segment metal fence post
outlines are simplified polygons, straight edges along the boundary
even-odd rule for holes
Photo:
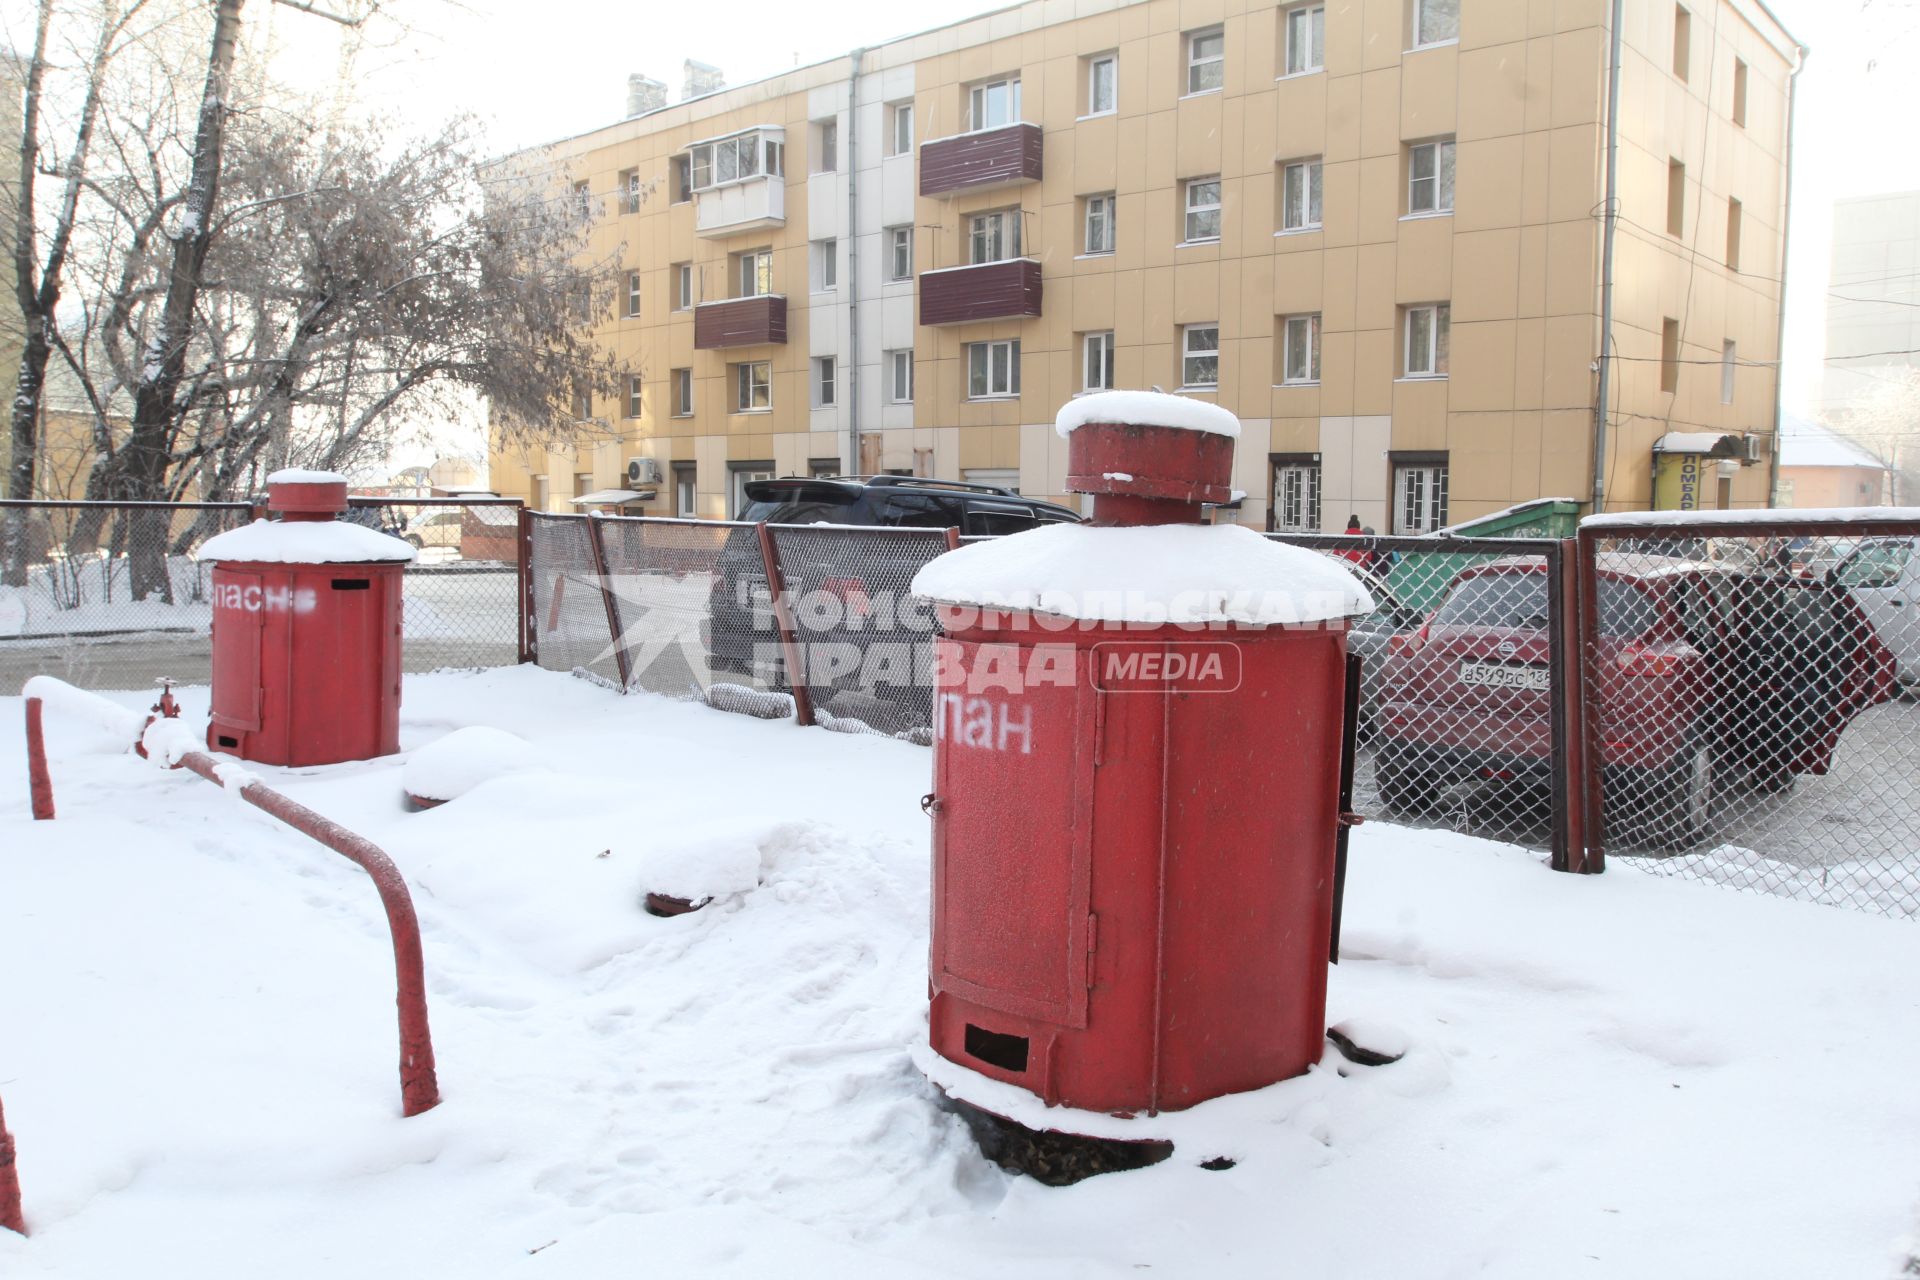
[[[780,636],[795,708],[796,722],[804,727],[815,724],[813,705],[775,541],[769,524],[761,521],[757,528],[765,575]]]
[[[516,553],[517,559],[518,663],[537,663],[537,628],[535,624],[535,599],[532,560],[533,556],[532,513],[524,505],[517,509]]]
[[[630,681],[629,658],[622,640],[622,629],[611,583],[599,516],[595,511],[587,514],[586,528],[590,550],[607,618],[610,639],[623,694],[627,691]]]
[[[1553,560],[1549,605],[1552,664],[1556,700],[1553,716],[1553,747],[1556,763],[1553,773],[1554,826],[1552,836],[1552,869],[1576,874],[1588,871],[1585,769],[1583,629],[1577,539],[1560,539]]]
[[[1577,670],[1569,692],[1578,692],[1579,773],[1569,772],[1570,783],[1579,785],[1583,834],[1583,845],[1569,853],[1578,856],[1578,865],[1569,869],[1590,875],[1604,871],[1605,813],[1602,782],[1603,757],[1600,747],[1600,714],[1595,702],[1599,688],[1591,665],[1597,652],[1599,635],[1599,607],[1596,541],[1591,533],[1583,529],[1576,539],[1577,624],[1572,630],[1571,658]]]

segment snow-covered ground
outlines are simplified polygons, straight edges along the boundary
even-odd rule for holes
[[[1920,1223],[1920,931],[1914,924],[1618,871],[1591,880],[1553,875],[1532,853],[1452,834],[1369,824],[1355,832],[1344,961],[1332,975],[1330,1017],[1387,1023],[1413,1045],[1398,1065],[1316,1071],[1223,1106],[1167,1164],[1053,1190],[987,1166],[909,1060],[924,1030],[928,752],[890,739],[801,729],[523,669],[408,678],[402,744],[414,751],[461,725],[491,725],[526,738],[534,764],[423,813],[401,807],[403,759],[267,774],[270,782],[382,843],[409,876],[422,919],[444,1104],[420,1118],[400,1119],[390,957],[371,885],[359,870],[194,777],[163,772],[58,712],[49,723],[59,820],[30,823],[21,781],[0,785],[0,1091],[17,1144],[31,1240],[0,1233],[0,1276],[13,1277],[757,1276],[1894,1277]],[[656,879],[684,878],[700,850],[724,876],[759,882],[687,917],[655,919],[638,906]],[[0,777],[23,780],[18,702],[0,699]]]

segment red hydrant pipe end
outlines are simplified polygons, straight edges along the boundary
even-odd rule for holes
[[[28,697],[25,704],[25,724],[27,743],[32,818],[36,820],[52,820],[55,816],[54,802],[44,742],[43,723],[43,700],[37,697]]]
[[[0,1109],[0,1227],[25,1236],[27,1232],[22,1211],[21,1196],[16,1166],[14,1141],[5,1124],[4,1112]]]

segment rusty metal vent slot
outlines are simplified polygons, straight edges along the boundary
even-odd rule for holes
[[[1026,1071],[1029,1057],[1029,1041],[1027,1037],[993,1032],[969,1023],[965,1026],[964,1049],[968,1055],[988,1064],[1009,1072],[1022,1073]]]
[[[370,590],[370,580],[363,578],[335,578],[330,581],[332,589],[338,591]]]

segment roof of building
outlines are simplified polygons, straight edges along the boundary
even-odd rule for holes
[[[1785,467],[1828,467],[1885,469],[1885,464],[1861,447],[1819,424],[1795,415],[1783,414],[1780,432],[1780,466]]]

